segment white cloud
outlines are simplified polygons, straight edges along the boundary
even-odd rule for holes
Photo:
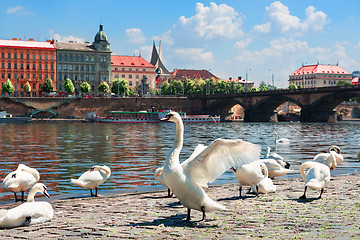
[[[214,62],[214,58],[212,52],[204,52],[204,49],[198,48],[178,48],[174,50],[174,52],[179,58],[188,60],[189,61],[200,61],[208,63],[212,63]]]
[[[218,5],[215,3],[211,2],[209,7],[205,7],[202,3],[196,3],[196,14],[189,18],[182,16],[179,19],[176,25],[173,27],[183,29],[180,31],[189,31],[188,35],[189,34],[196,34],[196,36],[204,39],[211,40],[218,37],[231,39],[242,34],[241,27],[242,23],[242,19],[238,17],[238,13],[231,7],[225,4]]]
[[[35,13],[28,11],[26,11],[23,6],[14,6],[16,7],[11,7],[6,10],[7,13],[10,14],[26,15],[32,15]]]
[[[252,39],[244,39],[246,40],[237,41],[234,46],[235,48],[240,49],[245,49],[252,41]]]
[[[146,37],[143,34],[142,30],[139,28],[132,28],[130,29],[126,29],[126,34],[130,42],[135,43],[144,43],[146,41]]]
[[[78,37],[70,35],[68,36],[61,36],[60,34],[56,33],[55,34],[53,30],[50,30],[50,35],[51,39],[53,39],[60,42],[67,42],[71,41],[79,43],[84,43],[86,39]]]
[[[277,1],[272,3],[269,7],[266,7],[266,12],[265,17],[268,21],[264,23],[259,25],[254,26],[252,32],[263,33],[269,33],[271,32],[283,34],[300,35],[304,34],[306,32],[317,32],[322,31],[324,27],[329,21],[326,14],[321,11],[316,11],[315,7],[311,6],[305,9],[306,20],[302,20],[296,16],[290,14],[289,8],[281,3],[281,2]]]

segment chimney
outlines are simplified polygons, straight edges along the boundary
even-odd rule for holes
[[[17,41],[17,38],[12,38],[13,41]]]

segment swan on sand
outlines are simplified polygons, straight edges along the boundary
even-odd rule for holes
[[[19,164],[17,169],[14,171],[8,174],[4,179],[2,183],[3,187],[5,190],[13,192],[15,196],[15,201],[24,201],[24,191],[30,188],[36,183],[40,180],[40,175],[38,171],[23,164]],[[22,194],[22,198],[18,200],[16,193],[18,193],[21,192]]]
[[[36,183],[31,189],[28,196],[27,202],[20,205],[14,208],[7,210],[3,210],[5,209],[0,210],[0,228],[12,228],[22,226],[28,226],[31,224],[41,223],[49,221],[53,218],[54,212],[52,207],[50,203],[46,202],[35,202],[34,200],[35,194],[39,192],[43,194],[49,198],[50,196],[47,192],[47,187],[41,183]]]
[[[255,192],[258,197],[259,189],[259,185],[260,183],[263,179],[268,177],[268,170],[265,164],[259,161],[254,161],[256,162],[251,162],[247,164],[245,164],[236,168],[232,167],[231,169],[233,170],[236,177],[239,183],[239,198],[243,200],[243,196],[241,194],[242,190],[242,186],[247,185],[251,187],[251,186],[255,186]]]
[[[175,112],[170,112],[162,120],[176,123],[176,133],[174,142],[171,150],[168,154],[164,163],[163,173],[163,178],[166,184],[180,201],[182,205],[188,209],[186,221],[190,221],[190,213],[192,209],[203,212],[202,221],[206,219],[206,212],[214,210],[226,210],[224,206],[211,199],[205,192],[203,188],[206,188],[208,183],[213,181],[231,167],[237,167],[250,162],[258,160],[260,156],[260,146],[240,140],[232,140],[218,139],[214,141],[193,159],[189,160],[182,164],[180,164],[179,158],[183,143],[184,128],[183,123],[179,114]]]
[[[105,165],[101,166],[96,165],[98,166],[93,166],[91,169],[84,173],[77,179],[71,179],[71,182],[82,188],[86,188],[90,189],[91,197],[95,196],[96,197],[98,196],[97,191],[99,186],[103,183],[110,177],[111,173],[111,171],[109,167]],[[95,188],[95,194],[93,194],[92,190],[94,190]]]

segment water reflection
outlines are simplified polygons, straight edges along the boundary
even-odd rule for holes
[[[19,162],[35,168],[41,173],[41,181],[48,186],[52,195],[71,196],[90,195],[88,190],[79,188],[70,182],[70,178],[76,178],[96,164],[106,164],[112,169],[112,175],[108,181],[100,187],[99,194],[109,194],[115,191],[137,191],[155,187],[158,183],[154,180],[153,175],[155,168],[162,165],[167,153],[171,148],[175,133],[175,125],[170,123],[154,124],[97,124],[75,123],[32,123],[30,124],[0,124],[0,152],[1,160],[0,175],[3,179],[7,174],[17,168]],[[185,160],[191,153],[198,143],[207,144],[219,137],[232,139],[239,138],[258,144],[262,146],[264,156],[266,146],[274,147],[274,133],[277,132],[279,137],[285,137],[291,139],[291,145],[277,146],[277,152],[293,165],[290,169],[296,169],[289,177],[299,177],[298,168],[301,163],[312,158],[319,152],[325,152],[330,145],[334,144],[340,146],[345,159],[344,163],[331,173],[334,174],[342,174],[359,170],[359,163],[356,156],[359,144],[360,123],[355,123],[343,122],[339,123],[247,123],[185,124],[184,147],[180,157]],[[236,181],[233,174],[229,171],[216,181],[216,183]],[[13,194],[0,189],[0,201],[7,201],[13,198]]]

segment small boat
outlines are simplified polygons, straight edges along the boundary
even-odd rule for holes
[[[157,123],[161,122],[160,119],[165,117],[171,110],[165,110],[157,112],[153,111],[141,111],[137,112],[115,111],[109,111],[106,117],[95,116],[92,116],[89,120],[90,122],[101,123]],[[200,115],[188,115],[184,112],[178,112],[182,118],[184,122],[192,122],[196,123],[201,122],[220,122],[220,116]]]
[[[6,111],[0,111],[0,123],[26,123],[31,122],[32,118],[30,117],[13,116],[9,114],[6,113]]]

